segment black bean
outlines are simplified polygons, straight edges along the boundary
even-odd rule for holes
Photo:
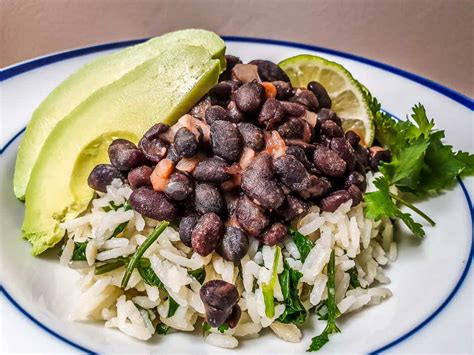
[[[223,229],[223,225],[221,220],[217,214],[213,213],[205,213],[198,221],[194,228],[192,232],[192,247],[195,252],[202,256],[206,256],[214,251],[220,240],[222,235]]]
[[[95,190],[102,192],[106,192],[106,187],[111,184],[114,179],[118,179],[123,181],[123,176],[121,172],[115,167],[111,165],[107,164],[100,164],[95,166],[91,172],[88,178],[88,186]]]
[[[354,171],[349,174],[344,183],[344,188],[347,189],[352,185],[356,185],[363,193],[366,190],[367,184],[366,180],[364,175],[356,171]]]
[[[204,305],[212,306],[212,307],[223,310],[231,310],[234,305],[238,302],[239,296],[237,289],[234,285],[225,281],[215,279],[217,280],[211,280],[203,284],[200,290],[200,297]]]
[[[293,89],[290,83],[289,82],[281,81],[273,81],[272,83],[275,87],[277,91],[276,98],[279,100],[286,100],[290,97],[291,97],[293,93]]]
[[[223,83],[229,85],[231,89],[231,94],[233,94],[243,83],[241,81],[233,79],[234,80],[230,80],[222,82]]]
[[[232,92],[232,87],[229,81],[224,81],[215,85],[211,90],[211,95],[214,95],[217,99],[225,101],[225,100],[229,100],[230,97]]]
[[[291,146],[295,146],[301,148],[308,154],[312,154],[316,148],[317,147],[315,144],[309,143],[299,139],[289,139],[291,140],[286,140],[285,142],[288,147]]]
[[[228,216],[231,216],[231,218],[235,217],[235,212],[238,201],[240,197],[239,192],[237,191],[229,191],[224,194],[224,199],[226,204],[227,212]]]
[[[236,218],[239,224],[248,234],[252,236],[256,236],[260,234],[269,223],[269,219],[265,214],[263,209],[251,201],[248,197],[244,195],[239,200],[237,204],[235,212]]]
[[[227,319],[231,316],[233,308],[222,310],[209,305],[205,305],[206,319],[208,323],[211,327],[218,327],[225,323],[226,323]]]
[[[344,203],[348,201],[352,198],[348,191],[343,190],[339,190],[332,193],[327,197],[321,200],[320,207],[322,211],[328,212],[332,212],[336,211],[339,206]]]
[[[246,122],[238,123],[238,129],[242,137],[244,145],[256,151],[262,150],[265,146],[265,142],[264,135],[261,129],[254,125]]]
[[[346,170],[346,162],[335,152],[324,146],[319,146],[314,152],[313,161],[317,169],[321,171],[325,174],[334,177],[339,177],[343,175]]]
[[[146,163],[146,159],[143,153],[137,148],[135,144],[125,139],[115,139],[108,148],[108,153],[110,160],[111,164],[119,170],[124,171],[128,171],[142,164]]]
[[[140,187],[132,192],[129,198],[129,202],[133,209],[144,216],[160,221],[165,220],[172,220],[178,216],[178,210],[174,203],[169,200],[163,193],[157,192],[147,187]]]
[[[225,211],[225,206],[224,201],[222,195],[220,191],[215,185],[205,183],[201,183],[196,185],[195,192],[195,207],[196,211],[202,214],[212,212],[218,214],[223,214]]]
[[[225,230],[223,237],[216,249],[217,253],[223,257],[226,260],[234,262],[238,262],[244,257],[247,252],[249,245],[248,239],[245,233],[239,228],[231,226],[227,226]]]
[[[259,114],[257,118],[258,123],[263,126],[267,129],[271,129],[283,121],[285,117],[285,111],[279,101],[273,98],[270,98],[265,101]]]
[[[135,168],[129,172],[127,177],[129,184],[133,190],[143,186],[151,186],[151,184],[150,177],[153,171],[152,167],[146,166],[144,166],[146,165]]]
[[[220,76],[218,81],[229,80],[231,79],[231,72],[233,67],[237,64],[241,64],[242,62],[239,57],[238,57],[231,55],[227,55],[225,56],[226,60],[226,69]]]
[[[275,167],[275,171],[280,181],[291,190],[296,192],[304,190],[309,187],[309,175],[304,166],[297,158],[291,155],[283,155],[275,160],[274,167]]]
[[[361,190],[355,185],[351,185],[347,188],[347,192],[350,194],[352,201],[352,206],[355,206],[362,202],[363,196],[363,194]]]
[[[162,123],[158,123],[154,125],[143,135],[144,140],[145,139],[150,140],[158,139],[160,135],[161,134],[169,130],[169,125]]]
[[[366,170],[369,165],[369,150],[365,148],[360,145],[354,147],[354,151],[356,162],[356,167],[358,171],[363,172]]]
[[[311,175],[308,180],[309,180],[307,189],[299,191],[299,195],[304,199],[315,198],[320,197],[324,195],[330,190],[332,186],[329,180],[323,177],[319,177]]]
[[[286,153],[287,155],[291,155],[297,158],[304,165],[307,170],[313,172],[315,169],[311,162],[309,161],[307,157],[304,149],[299,146],[295,145],[288,145],[286,149]]]
[[[245,120],[245,116],[237,107],[235,103],[235,101],[230,101],[227,107],[228,113],[228,120],[233,123],[237,123],[242,122]]]
[[[143,137],[139,143],[139,148],[144,154],[147,159],[154,163],[157,163],[164,158],[167,154],[167,143],[158,138],[150,139]]]
[[[322,122],[329,120],[334,122],[341,127],[342,121],[337,115],[334,111],[332,111],[329,109],[325,108],[321,108],[317,113],[319,122]]]
[[[378,171],[378,168],[381,162],[390,162],[391,158],[391,156],[390,151],[389,151],[377,146],[374,146],[370,148],[370,166],[373,171]]]
[[[269,82],[277,81],[281,81],[288,82],[290,81],[286,74],[279,66],[272,62],[267,60],[254,60],[248,63],[257,65],[258,69],[258,73],[261,80]]]
[[[272,159],[270,155],[266,153],[260,153],[251,163],[247,169],[241,174],[241,188],[249,197],[257,201],[262,206],[266,208],[273,209],[277,208],[284,202],[284,195],[283,191],[275,179],[273,179],[273,174]]]
[[[180,172],[175,172],[171,174],[168,184],[163,192],[167,195],[168,199],[169,198],[176,201],[182,201],[188,198],[192,195],[193,191],[193,183],[191,179],[186,175]]]
[[[299,88],[295,90],[294,96],[292,96],[289,100],[289,101],[294,103],[298,103],[304,106],[309,110],[315,112],[317,112],[319,105],[318,100],[315,95],[312,91],[305,89]]]
[[[239,305],[237,304],[235,304],[232,309],[232,311],[230,315],[226,321],[227,325],[232,329],[236,327],[238,324],[241,317],[241,309]]]
[[[226,64],[226,69],[232,69],[235,65],[240,64],[242,64],[242,62],[240,58],[236,56],[228,54],[226,56],[225,54]]]
[[[181,127],[176,133],[173,145],[176,152],[179,156],[184,157],[190,157],[197,153],[198,147],[198,142],[195,135],[191,131],[185,127]]]
[[[210,128],[212,144],[212,147],[214,154],[219,156],[230,162],[235,162],[239,160],[242,152],[243,146],[241,137],[239,132],[235,124],[225,121],[215,121]]]
[[[264,100],[264,96],[265,92],[263,86],[254,81],[242,85],[242,86],[234,92],[235,101],[237,108],[241,111],[245,113],[253,113],[257,112],[260,108]]]
[[[211,106],[206,110],[205,115],[206,124],[211,125],[218,120],[229,121],[229,116],[227,112],[223,107],[219,106]]]
[[[183,243],[184,244],[189,247],[192,247],[192,232],[198,221],[198,215],[194,213],[193,213],[189,215],[182,218],[181,218],[179,226],[179,235],[180,239]]]
[[[356,147],[359,144],[360,140],[360,136],[356,133],[353,131],[350,130],[345,133],[345,138],[348,140],[352,147]]]
[[[115,148],[124,149],[137,149],[137,146],[132,142],[126,139],[114,139],[110,144],[108,148],[110,155],[110,148],[115,147]]]
[[[355,164],[355,159],[354,150],[348,140],[341,137],[331,139],[330,145],[330,149],[336,152],[346,163],[346,171],[350,172],[350,171],[354,170]]]
[[[272,246],[278,243],[284,239],[287,235],[287,227],[281,223],[277,222],[272,225],[257,238],[264,244],[267,245]]]
[[[307,203],[296,197],[291,195],[287,195],[285,201],[276,211],[277,216],[286,222],[289,222],[300,216],[307,211],[309,207]]]
[[[306,107],[298,103],[289,102],[285,101],[281,101],[281,104],[287,115],[293,117],[300,117],[304,115],[306,111]]]
[[[205,112],[207,108],[211,106],[211,98],[207,95],[197,103],[190,111],[190,114],[194,117],[204,121],[205,118]]]
[[[228,165],[224,160],[218,157],[212,157],[204,160],[200,162],[194,171],[193,175],[198,181],[202,182],[206,182],[221,183],[231,178],[231,175],[227,173]]]
[[[322,85],[318,82],[312,81],[308,83],[307,88],[314,93],[319,103],[319,107],[321,108],[325,108],[329,109],[331,108],[332,102],[326,90],[323,85]]]
[[[176,151],[174,144],[171,144],[168,148],[166,156],[167,159],[171,160],[174,164],[178,163],[181,158]]]
[[[303,120],[295,117],[291,117],[285,122],[277,128],[278,133],[279,131],[280,136],[286,139],[302,139],[304,135],[305,131],[305,125]]]
[[[326,137],[331,139],[334,138],[339,137],[343,137],[344,133],[341,127],[331,120],[327,120],[323,122],[322,122],[320,127],[321,133],[322,134]]]

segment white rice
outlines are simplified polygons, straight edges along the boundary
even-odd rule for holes
[[[116,206],[122,206],[130,195],[132,189],[116,180],[107,188],[107,192],[92,201],[91,208],[85,215],[61,224],[67,232],[68,237],[60,259],[60,264],[78,269],[82,276],[78,285],[83,292],[70,316],[76,320],[103,320],[106,328],[115,328],[135,338],[146,340],[154,336],[157,323],[161,322],[177,330],[193,331],[205,316],[205,309],[199,295],[201,284],[187,273],[202,267],[206,270],[206,280],[221,279],[236,285],[240,295],[239,304],[242,310],[242,316],[236,328],[227,330],[222,334],[214,328],[204,337],[207,343],[218,347],[233,348],[238,346],[238,339],[258,337],[262,329],[269,327],[281,339],[291,342],[299,342],[303,336],[301,331],[295,324],[283,324],[277,319],[285,310],[282,291],[277,277],[274,288],[275,316],[269,319],[266,315],[261,285],[269,282],[272,276],[276,247],[259,246],[259,240],[249,237],[249,250],[237,266],[214,253],[206,257],[202,257],[180,242],[178,233],[170,227],[166,228],[155,243],[146,250],[144,257],[148,258],[152,269],[161,281],[166,292],[143,281],[137,270],[133,271],[126,290],[119,288],[126,268],[122,267],[101,275],[94,275],[95,267],[111,259],[130,256],[141,245],[157,223],[133,211],[119,207],[115,210],[110,208],[112,202]],[[351,209],[351,201],[341,205],[334,213],[322,212],[314,205],[305,216],[294,222],[292,226],[315,242],[304,262],[292,237],[288,237],[281,243],[277,274],[284,271],[284,262],[303,274],[297,289],[301,294],[304,283],[306,292],[301,295],[301,302],[307,310],[318,306],[327,299],[327,266],[333,249],[336,256],[336,304],[341,313],[353,312],[367,306],[378,304],[391,295],[390,290],[379,285],[389,283],[390,279],[384,274],[384,267],[397,259],[397,245],[393,238],[393,224],[388,220],[372,221],[364,217],[362,204]],[[72,261],[75,242],[87,242],[84,261]],[[168,294],[177,302],[178,308],[173,316],[167,317],[170,305]],[[111,239],[112,232],[120,223],[127,223],[123,233]],[[354,269],[360,288],[351,286],[351,276]]]

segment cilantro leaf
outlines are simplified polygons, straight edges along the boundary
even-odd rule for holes
[[[203,284],[204,281],[206,276],[206,272],[204,268],[202,267],[197,269],[189,271],[188,270],[188,274],[193,277],[201,284]]]
[[[141,262],[137,264],[137,270],[145,283],[151,286],[155,286],[163,290],[165,290],[164,285],[149,264],[149,263],[148,259],[142,258]],[[148,263],[143,261],[146,260],[148,261]]]
[[[289,233],[293,236],[293,241],[294,241],[299,252],[301,257],[301,262],[304,262],[309,253],[315,244],[305,236],[294,229],[290,227],[288,229]]]
[[[88,242],[74,242],[74,249],[73,254],[71,258],[72,261],[85,261],[87,260],[86,255],[85,253]]]
[[[224,333],[225,331],[229,329],[229,327],[227,323],[224,323],[222,324],[217,328],[220,333]]]
[[[430,144],[427,150],[425,158],[422,166],[420,182],[411,192],[415,194],[420,195],[432,192],[436,192],[447,186],[455,182],[456,177],[463,173],[468,173],[474,169],[474,156],[464,152],[459,152],[455,154],[452,150],[452,146],[443,144],[444,131],[438,131],[431,134],[430,139]]]
[[[461,172],[460,175],[474,175],[474,155],[466,152],[460,151],[458,151],[455,156],[456,159],[464,164],[464,168]]]
[[[434,121],[427,118],[426,111],[424,107],[424,106],[419,103],[419,104],[413,106],[412,110],[413,112],[411,116],[412,118],[416,123],[418,127],[418,132],[414,132],[414,134],[419,133],[423,135],[425,137],[429,137],[429,136],[431,132],[434,127]]]
[[[203,335],[204,337],[205,333],[209,332],[211,328],[210,324],[205,321],[202,323]]]
[[[347,271],[350,277],[350,284],[352,288],[356,288],[361,287],[361,285],[359,281],[359,277],[358,272],[356,267],[355,266],[353,267]]]
[[[159,323],[156,327],[156,333],[162,335],[167,335],[170,329],[171,328],[167,325],[163,323]]]
[[[204,321],[202,324],[203,334],[203,336],[210,331],[212,327],[211,326],[208,322]],[[217,327],[217,329],[222,334],[229,329],[229,325],[227,323],[224,323]]]
[[[393,195],[390,194],[389,189],[389,181],[383,176],[374,180],[374,184],[378,189],[378,191],[371,192],[364,195],[365,209],[365,216],[370,219],[379,220],[384,217],[391,218],[398,218],[402,220],[413,233],[418,238],[424,237],[425,233],[420,224],[414,221],[410,214],[402,212],[392,199]]]
[[[169,302],[169,307],[167,316],[168,318],[174,316],[179,306],[179,305],[172,297],[168,296]]]
[[[137,270],[145,283],[151,286],[154,286],[159,288],[166,293],[168,293],[163,283],[153,270],[148,259],[144,258],[141,258],[139,264],[138,262],[136,266]],[[179,305],[172,297],[168,295],[169,303],[169,308],[167,318],[171,317],[175,314],[177,309]]]
[[[284,312],[278,319],[279,322],[286,323],[301,324],[305,322],[307,316],[307,312],[300,300],[297,287],[298,283],[302,276],[302,273],[289,267],[289,265],[284,261],[284,270],[279,276],[279,280],[284,300],[285,308]]]
[[[374,115],[374,121],[376,128],[376,137],[379,142],[391,151],[392,159],[391,163],[383,163],[380,170],[386,177],[391,185],[395,185],[404,191],[410,192],[420,196],[439,191],[455,182],[456,177],[462,174],[469,175],[474,174],[474,155],[461,151],[454,153],[451,146],[443,144],[444,132],[434,130],[434,120],[428,119],[424,105],[418,104],[413,107],[411,117],[414,122],[408,121],[397,121],[381,110],[379,105],[374,107],[379,109]]]
[[[380,170],[392,185],[394,184],[400,187],[404,187],[415,188],[419,182],[422,165],[419,161],[422,161],[429,144],[429,140],[423,137],[419,137],[401,150],[396,150],[392,151],[392,159],[390,163],[383,163],[379,170]]]

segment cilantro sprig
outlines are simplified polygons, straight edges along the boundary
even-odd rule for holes
[[[366,95],[370,103],[370,107],[374,116],[375,134],[377,141],[391,152],[392,158],[390,162],[383,162],[378,170],[384,175],[375,180],[374,184],[379,190],[365,194],[364,199],[366,205],[365,212],[368,218],[378,220],[384,217],[402,220],[416,237],[424,237],[425,233],[421,224],[416,222],[410,214],[401,211],[396,202],[409,208],[434,226],[435,222],[418,208],[399,195],[393,194],[390,190],[390,186],[395,186],[403,193],[423,197],[439,193],[443,189],[455,183],[457,177],[461,175],[470,175],[474,173],[474,156],[466,152],[459,151],[455,153],[451,146],[443,143],[444,131],[436,130],[433,119],[428,119],[424,105],[418,104],[412,108],[411,120],[405,120],[397,121],[390,115],[382,110],[378,101],[366,90]]]

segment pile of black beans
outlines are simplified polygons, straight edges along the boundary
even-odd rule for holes
[[[190,112],[197,125],[184,125],[175,131],[166,124],[159,123],[149,129],[137,145],[125,139],[116,139],[110,145],[108,151],[111,163],[95,166],[88,179],[89,186],[103,193],[114,178],[128,182],[134,191],[128,200],[133,209],[148,217],[158,220],[179,220],[179,232],[182,242],[204,257],[215,250],[226,260],[237,262],[247,253],[249,235],[258,238],[263,244],[274,245],[287,236],[287,223],[306,212],[310,204],[318,204],[322,211],[333,212],[343,203],[351,199],[354,206],[361,202],[366,186],[365,173],[369,170],[376,170],[379,163],[390,159],[390,153],[379,147],[366,148],[360,144],[360,136],[352,131],[343,132],[341,119],[331,108],[331,100],[323,85],[311,81],[306,88],[293,88],[286,74],[273,62],[257,59],[247,64],[242,64],[239,58],[228,55],[227,69],[221,76],[219,82]],[[184,158],[196,164],[189,169],[179,170],[180,162]],[[158,189],[153,183],[153,174],[162,175]]]
[[[390,153],[379,147],[366,148],[361,145],[359,135],[352,131],[343,132],[341,118],[331,110],[331,100],[324,87],[316,82],[310,82],[306,88],[293,88],[286,74],[274,63],[263,60],[256,60],[244,65],[237,57],[227,56],[228,69],[221,75],[219,83],[189,112],[200,123],[191,127],[184,125],[170,136],[171,127],[160,122],[146,132],[137,146],[126,139],[116,139],[109,146],[110,164],[102,164],[95,167],[88,178],[89,186],[103,193],[114,178],[128,182],[134,191],[129,202],[134,209],[148,217],[160,220],[181,219],[179,231],[182,242],[204,256],[215,250],[227,260],[238,262],[245,254],[248,247],[247,235],[257,237],[263,244],[274,245],[286,236],[286,224],[306,211],[311,203],[319,205],[322,211],[333,212],[343,203],[351,199],[354,206],[359,204],[366,188],[365,171],[376,170],[379,163],[390,159]],[[178,170],[181,159],[194,159],[196,164],[189,169]],[[154,187],[152,176],[162,174],[160,188]],[[166,172],[153,171],[157,164],[166,168]],[[206,141],[205,129],[210,137]]]
[[[182,242],[203,257],[215,251],[228,261],[237,262],[246,254],[249,246],[248,235],[257,238],[262,244],[275,245],[287,237],[287,226],[291,220],[305,213],[311,204],[316,204],[324,211],[333,212],[343,203],[351,200],[354,206],[361,203],[366,186],[365,172],[376,169],[379,163],[390,159],[390,153],[380,147],[365,148],[362,144],[359,135],[352,131],[343,132],[341,119],[331,108],[331,100],[323,85],[311,81],[306,88],[293,88],[287,75],[274,63],[263,60],[256,60],[244,65],[237,57],[227,56],[227,69],[221,76],[219,82],[190,112],[187,120],[181,120],[173,127],[159,123],[150,128],[136,145],[126,139],[115,139],[108,148],[110,163],[95,166],[88,179],[89,187],[104,192],[113,179],[120,179],[130,185],[133,190],[129,202],[133,209],[147,217],[158,220],[179,220],[179,234]],[[240,309],[236,304],[238,296],[234,286],[223,281],[213,280],[202,286],[201,293],[209,323],[214,327],[226,322],[234,326],[240,317]]]

